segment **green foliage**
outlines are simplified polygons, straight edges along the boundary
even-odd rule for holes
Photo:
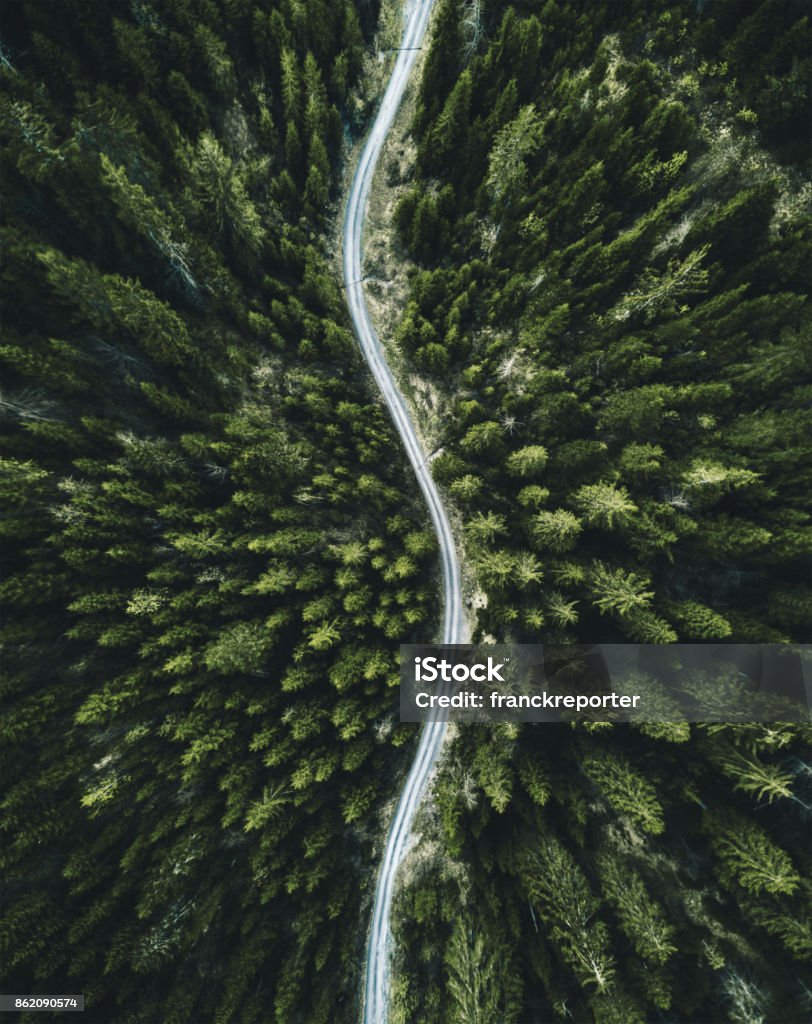
[[[596,562],[590,574],[590,586],[596,606],[603,612],[615,612],[621,616],[627,616],[633,611],[646,607],[653,596],[653,592],[645,589],[650,585],[648,580],[640,578],[633,573],[626,573],[621,569],[611,569],[603,563]]]
[[[16,991],[84,991],[92,1018],[102,1021],[355,1021],[357,982],[364,932],[359,912],[360,865],[371,862],[380,804],[390,796],[414,731],[392,731],[394,643],[425,635],[437,611],[428,587],[437,552],[424,509],[403,488],[408,475],[391,426],[367,389],[327,254],[324,214],[335,197],[343,118],[355,117],[359,73],[373,26],[368,5],[319,0],[309,3],[163,2],[106,5],[69,0],[59,5],[19,3],[4,16],[0,113],[4,315],[3,368],[4,639],[3,842],[3,982]]]
[[[502,949],[494,948],[494,935],[485,936],[462,914],[457,917],[446,951],[446,961],[449,978],[448,991],[451,997],[451,1010],[448,1019],[451,1024],[485,1024],[497,1020],[510,1024],[516,1024],[520,1010],[512,968]]]
[[[419,158],[396,215],[403,242],[424,266],[415,274],[399,341],[454,399],[456,415],[445,427],[442,480],[463,504],[466,524],[494,514],[505,517],[504,529],[489,539],[473,526],[476,543],[500,549],[477,558],[498,591],[477,616],[482,633],[497,636],[507,623],[534,640],[562,627],[566,613],[538,624],[537,601],[507,569],[511,556],[529,548],[582,568],[564,582],[543,565],[545,602],[582,609],[577,628],[592,629],[602,611],[604,635],[638,641],[789,639],[799,635],[799,615],[775,596],[790,586],[809,593],[799,558],[808,558],[808,489],[803,437],[809,426],[803,368],[808,362],[809,303],[803,267],[809,244],[801,205],[794,198],[806,170],[775,162],[777,136],[754,128],[759,118],[739,117],[742,94],[751,110],[756,91],[730,72],[730,52],[772,24],[767,15],[733,15],[734,0],[715,9],[637,5],[624,23],[610,5],[545,5],[543,13],[510,5],[491,11],[446,0],[425,72],[414,130]],[[788,88],[787,105],[796,105],[797,42],[809,26],[793,0],[776,23],[777,46],[758,58],[762,87]],[[442,219],[418,242],[418,209],[443,196]],[[476,45],[469,47],[459,25],[470,25]],[[785,139],[778,147],[782,161],[792,148]]]
[[[401,240],[417,264],[398,342],[453,410],[442,422],[442,451],[432,468],[460,515],[468,564],[476,578],[475,637],[532,642],[804,642],[810,617],[809,329],[808,262],[810,20],[800,0],[486,4],[441,0],[411,128],[417,156],[396,214]],[[804,1021],[809,1011],[798,963],[809,954],[809,730],[790,725],[740,727],[659,723],[619,728],[597,723],[591,727],[519,726],[490,731],[470,726],[456,734],[436,782],[437,814],[420,823],[431,870],[406,870],[395,924],[405,1020],[454,1020],[465,966],[490,963],[476,936],[493,936],[521,981],[521,1019],[625,1023],[660,1020]],[[477,917],[461,950],[460,907],[475,906]],[[452,947],[461,967],[452,981],[437,966]]]
[[[577,517],[569,511],[562,509],[558,509],[554,511],[542,510],[535,515],[533,521],[533,533],[543,547],[557,553],[565,553],[573,548],[582,529],[581,524]]]
[[[488,160],[488,170],[486,186],[496,206],[506,207],[523,195],[527,186],[528,172],[527,161],[540,145],[541,126],[535,106],[531,104],[522,109],[514,119],[497,133]]]
[[[547,450],[543,446],[535,445],[530,445],[511,453],[507,460],[508,471],[513,475],[526,478],[536,476],[542,471],[548,460]]]
[[[83,990],[99,1020],[355,1021],[364,936],[358,895],[380,839],[379,816],[413,732],[393,725],[394,644],[423,636],[433,620],[434,541],[423,511],[403,489],[408,476],[390,425],[364,387],[325,238],[345,130],[359,130],[368,108],[356,95],[377,5],[325,0],[7,4],[0,52],[4,303],[3,373],[4,629],[4,981],[12,991]],[[451,397],[433,473],[460,509],[469,560],[486,595],[475,610],[477,634],[522,640],[805,640],[810,614],[808,224],[809,16],[798,0],[500,4],[441,0],[435,15],[416,105],[414,169],[394,218],[417,268],[396,341]],[[394,926],[399,943],[392,1021],[571,1020],[625,1024],[663,1018],[803,1021],[808,1014],[799,968],[809,955],[808,731],[790,726],[593,728],[459,729],[439,773],[421,844],[399,879]]]
[[[600,483],[593,485],[584,485],[574,495],[575,506],[580,510],[585,522],[590,525],[602,526],[608,529],[622,525],[628,521],[631,514],[637,511],[637,506],[630,500],[625,488],[617,488],[613,485]]]
[[[708,822],[714,851],[720,859],[722,867],[721,877],[728,885],[735,884],[752,893],[792,894],[796,892],[801,881],[787,853],[772,842],[762,829],[755,823],[734,817],[724,815]]]
[[[608,933],[604,922],[594,920],[594,915],[599,905],[582,872],[567,849],[553,835],[542,835],[533,850],[528,852],[523,867],[527,894],[536,906],[549,928],[551,937],[559,947],[564,961],[572,968],[582,985],[593,987],[599,993],[611,987],[614,965],[610,950]]]
[[[600,857],[597,862],[603,887],[609,904],[615,909],[621,926],[639,955],[653,963],[665,964],[678,949],[673,943],[676,929],[668,923],[661,907],[652,900],[640,875],[617,859],[613,852]]]
[[[670,615],[678,626],[682,635],[687,639],[721,639],[732,634],[732,628],[726,619],[709,608],[696,602],[690,601],[681,602],[670,609]]]
[[[656,835],[664,831],[663,811],[656,794],[656,787],[639,773],[626,759],[619,756],[590,756],[584,763],[584,770],[596,783],[604,797],[618,814],[628,817],[631,823],[645,832]]]

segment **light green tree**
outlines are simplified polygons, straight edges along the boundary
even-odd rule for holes
[[[602,612],[613,612],[622,616],[628,615],[635,610],[646,608],[655,594],[648,588],[651,580],[620,568],[613,569],[602,562],[595,561],[588,575],[588,585],[596,605]]]
[[[706,824],[714,851],[721,861],[721,878],[729,885],[735,882],[749,892],[757,894],[762,893],[791,895],[798,890],[801,880],[788,854],[776,844],[759,825],[741,816],[730,813],[706,814]]]
[[[447,989],[451,998],[449,1024],[516,1024],[521,1006],[518,996],[519,988],[506,947],[494,948],[494,933],[491,929],[486,933],[475,925],[466,911],[457,915],[445,955],[448,976]]]
[[[572,550],[575,546],[582,529],[580,522],[574,514],[564,509],[557,509],[552,511],[546,510],[539,511],[533,518],[531,527],[533,534],[543,546],[559,554]]]
[[[530,445],[511,453],[508,457],[506,465],[509,473],[522,478],[531,478],[538,475],[547,463],[548,457],[547,449],[540,445]]]
[[[534,103],[523,107],[517,117],[506,125],[498,132],[489,156],[486,186],[495,203],[505,208],[525,192],[528,176],[527,160],[539,147],[541,139],[541,123]]]
[[[637,506],[631,499],[625,487],[618,487],[608,482],[581,486],[574,496],[574,503],[581,512],[584,520],[587,524],[613,529],[617,525],[624,525],[637,510]]]

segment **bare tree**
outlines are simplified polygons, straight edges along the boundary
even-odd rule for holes
[[[55,421],[59,418],[53,414],[56,403],[45,394],[42,390],[34,388],[25,388],[15,395],[0,395],[0,411],[24,419],[30,419],[44,421]]]
[[[462,21],[462,26],[466,37],[463,50],[463,58],[467,63],[477,50],[483,33],[482,22],[483,0],[466,0]]]

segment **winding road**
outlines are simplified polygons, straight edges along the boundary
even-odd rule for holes
[[[386,136],[391,127],[425,33],[434,0],[407,0],[401,47],[385,93],[354,174],[344,219],[343,272],[348,304],[360,348],[380,388],[424,496],[439,543],[444,589],[443,643],[463,643],[466,639],[466,626],[463,614],[459,564],[446,510],[434,482],[403,397],[391,373],[365,301],[362,282],[362,235],[364,216],[372,179]],[[377,881],[368,944],[364,987],[363,1024],[385,1024],[389,997],[390,919],[395,876],[408,846],[414,817],[440,752],[448,723],[436,721],[425,724],[392,821]]]

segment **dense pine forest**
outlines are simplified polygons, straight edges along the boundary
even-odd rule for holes
[[[410,299],[396,336],[417,375],[441,393],[435,472],[464,523],[464,546],[478,587],[475,634],[482,639],[561,642],[807,642],[812,621],[810,477],[810,107],[811,37],[808,5],[790,1],[500,3],[442,0],[409,126],[412,160],[390,159],[387,183],[401,194],[395,216],[400,247],[411,258]],[[809,727],[649,726],[587,729],[549,726],[459,727],[422,823],[423,842],[409,864],[395,919],[400,945],[396,1021],[465,1022],[803,1022],[812,1015],[809,825],[812,797]]]
[[[355,1021],[368,899],[381,801],[391,796],[414,733],[393,720],[398,641],[433,633],[437,616],[435,544],[424,510],[410,492],[406,464],[356,351],[324,240],[345,136],[360,132],[367,114],[358,85],[377,15],[370,3],[165,1],[4,4],[2,24],[4,479],[5,721],[2,748],[4,921],[3,992],[84,992],[93,1023]]]
[[[398,16],[395,0],[266,0],[6,0],[0,18],[2,253],[3,730],[0,751],[3,992],[84,992],[88,1024],[340,1024],[357,1020],[372,888],[389,813],[417,734],[397,721],[398,644],[433,639],[441,611],[435,538],[394,432],[353,340],[334,256],[343,174],[379,97],[382,19]],[[410,281],[394,344],[413,377],[437,391],[443,413],[434,474],[460,525],[476,639],[533,642],[807,642],[812,618],[810,216],[810,8],[799,0],[438,0],[408,129],[411,160],[382,165],[383,186],[398,197],[390,239]],[[396,891],[394,1024],[802,1024],[812,1016],[811,732],[808,726],[462,726],[454,732]]]

